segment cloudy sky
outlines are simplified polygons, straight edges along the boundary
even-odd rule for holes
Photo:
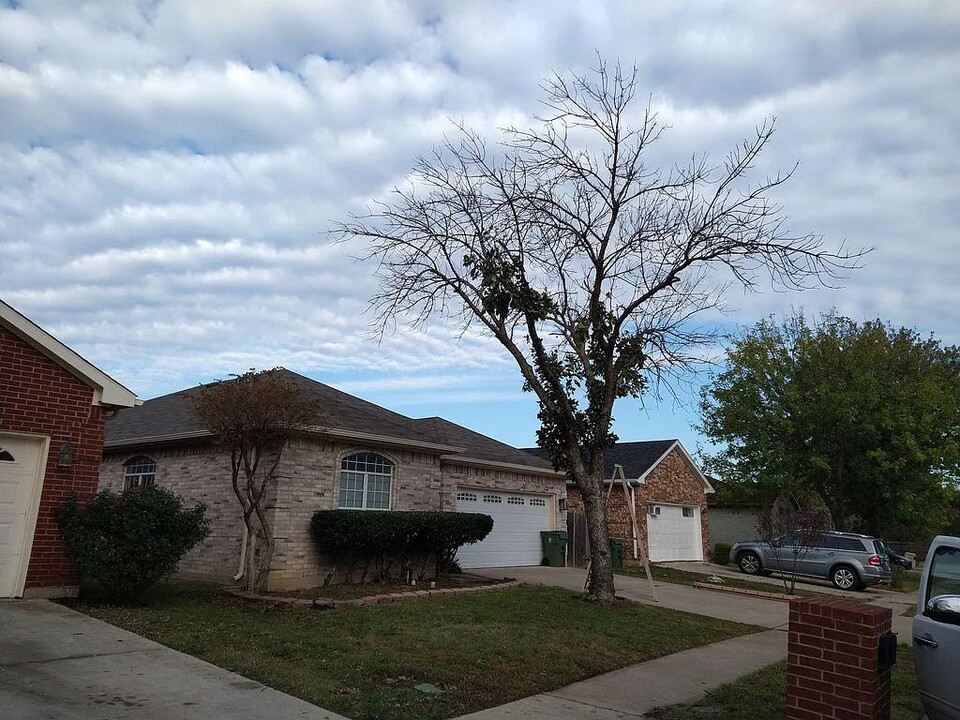
[[[659,151],[683,161],[695,152],[722,153],[769,116],[777,116],[778,132],[766,165],[799,170],[779,196],[794,230],[822,233],[827,244],[876,247],[840,289],[730,297],[732,326],[802,306],[810,313],[835,307],[856,319],[879,317],[960,343],[960,4],[953,2],[521,2],[430,3],[209,0],[94,2],[43,0],[0,4],[0,296],[146,398],[253,367],[283,365],[411,416],[441,415],[517,445],[534,441],[536,408],[504,353],[482,337],[457,338],[455,330],[438,324],[425,333],[399,333],[378,344],[369,337],[364,308],[372,289],[371,268],[351,259],[363,249],[330,244],[326,230],[403,180],[418,153],[429,152],[456,118],[494,139],[498,127],[531,123],[542,79],[552,71],[588,69],[597,53],[641,68],[641,90],[672,128]],[[679,436],[695,450],[694,407],[681,399],[619,406],[616,428],[623,440]]]

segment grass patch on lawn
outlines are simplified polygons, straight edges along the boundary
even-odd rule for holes
[[[699,720],[707,716],[718,720],[781,720],[785,716],[786,702],[786,662],[784,661],[745,676],[736,682],[725,685],[708,692],[704,700],[695,705],[675,707],[656,711],[650,716],[660,720]],[[924,717],[917,690],[912,649],[909,645],[899,645],[898,658],[891,677],[891,720],[919,720]]]
[[[753,627],[635,603],[606,611],[568,591],[542,587],[525,587],[484,594],[424,598],[381,605],[325,611],[268,607],[225,596],[217,587],[196,583],[173,583],[164,587],[152,605],[140,608],[117,608],[70,603],[73,608],[316,704],[354,718],[447,718],[532,695],[638,662],[759,630]],[[442,695],[425,695],[412,688],[419,683],[430,683],[443,689]]]
[[[653,565],[651,567],[653,575],[655,581],[672,583],[693,586],[694,582],[709,583],[706,574]],[[789,594],[782,583],[772,584],[761,583],[724,576],[722,586],[781,594]],[[639,566],[626,566],[616,573],[646,578],[646,574],[643,568]],[[800,596],[823,596],[828,594],[805,589],[798,584],[792,594]],[[867,598],[856,597],[852,595],[851,600],[862,600]]]
[[[424,590],[450,588],[460,588],[478,585],[491,585],[497,582],[488,578],[478,577],[474,580],[460,579],[446,579],[421,581],[414,585],[409,585],[401,583],[369,583],[333,584],[326,587],[321,586],[296,590],[269,593],[276,596],[312,599],[349,600],[378,595],[405,593]],[[434,584],[433,589],[430,582]]]
[[[906,617],[912,617],[916,615],[917,609],[917,604],[912,604],[904,609],[900,614],[901,616]]]

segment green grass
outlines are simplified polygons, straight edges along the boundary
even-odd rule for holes
[[[72,604],[76,609],[265,684],[353,718],[447,718],[557,688],[608,671],[685,649],[753,632],[759,628],[633,603],[604,610],[569,591],[540,587],[524,587],[492,593],[427,598],[364,607],[325,611],[267,607],[226,596],[215,587],[190,582],[167,585],[150,606],[135,609]],[[428,696],[412,689],[419,683],[430,683],[443,689],[442,695]]]
[[[699,720],[707,716],[718,720],[780,720],[785,716],[786,700],[786,662],[784,661],[748,675],[733,683],[727,684],[707,693],[706,698],[695,705],[675,707],[657,711],[651,716],[663,720]],[[916,685],[913,656],[911,646],[901,645],[898,650],[898,658],[891,677],[891,720],[920,720],[923,716]]]
[[[921,573],[914,571],[908,571],[901,567],[897,566],[893,566],[892,571],[893,576],[890,589],[899,592],[910,592],[917,593],[921,577]]]
[[[404,593],[431,589],[468,587],[472,585],[486,585],[493,584],[492,580],[485,579],[477,582],[462,582],[447,580],[434,580],[435,588],[431,588],[431,581],[421,581],[416,586],[396,583],[339,584],[272,593],[277,596],[311,599],[347,600],[378,595]]]
[[[694,582],[708,583],[706,574],[653,565],[652,572],[655,581],[672,583],[693,586]],[[772,584],[761,583],[724,576],[722,586],[781,594],[789,594],[782,583]],[[623,570],[616,571],[616,573],[646,578],[646,574],[642,567],[636,566],[625,566]],[[821,596],[827,594],[805,589],[798,584],[792,594],[802,596]],[[852,601],[863,598],[851,597]]]

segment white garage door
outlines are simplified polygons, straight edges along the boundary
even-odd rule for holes
[[[700,523],[700,508],[693,506],[655,504],[648,505],[647,519],[650,561],[703,560]]]
[[[45,441],[39,438],[29,438],[0,434],[0,597],[12,597],[20,595],[35,526],[43,464],[46,460]]]
[[[495,522],[491,533],[482,542],[464,546],[458,551],[458,559],[462,568],[525,566],[540,565],[543,555],[539,532],[551,529],[551,497],[498,492],[459,488],[457,495],[457,510],[463,512],[482,513],[490,515]]]

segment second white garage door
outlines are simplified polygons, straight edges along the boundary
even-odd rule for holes
[[[647,521],[650,561],[703,560],[700,523],[700,509],[695,506],[687,506],[656,504],[648,505]]]
[[[43,465],[46,459],[47,446],[46,439],[0,434],[0,597],[16,597],[22,594],[24,577],[32,543],[43,474]]]
[[[540,531],[551,529],[551,497],[497,492],[460,488],[457,494],[457,509],[461,512],[482,513],[490,515],[495,522],[491,533],[482,542],[462,547],[457,556],[462,568],[497,567],[540,565],[543,556],[541,544]]]

